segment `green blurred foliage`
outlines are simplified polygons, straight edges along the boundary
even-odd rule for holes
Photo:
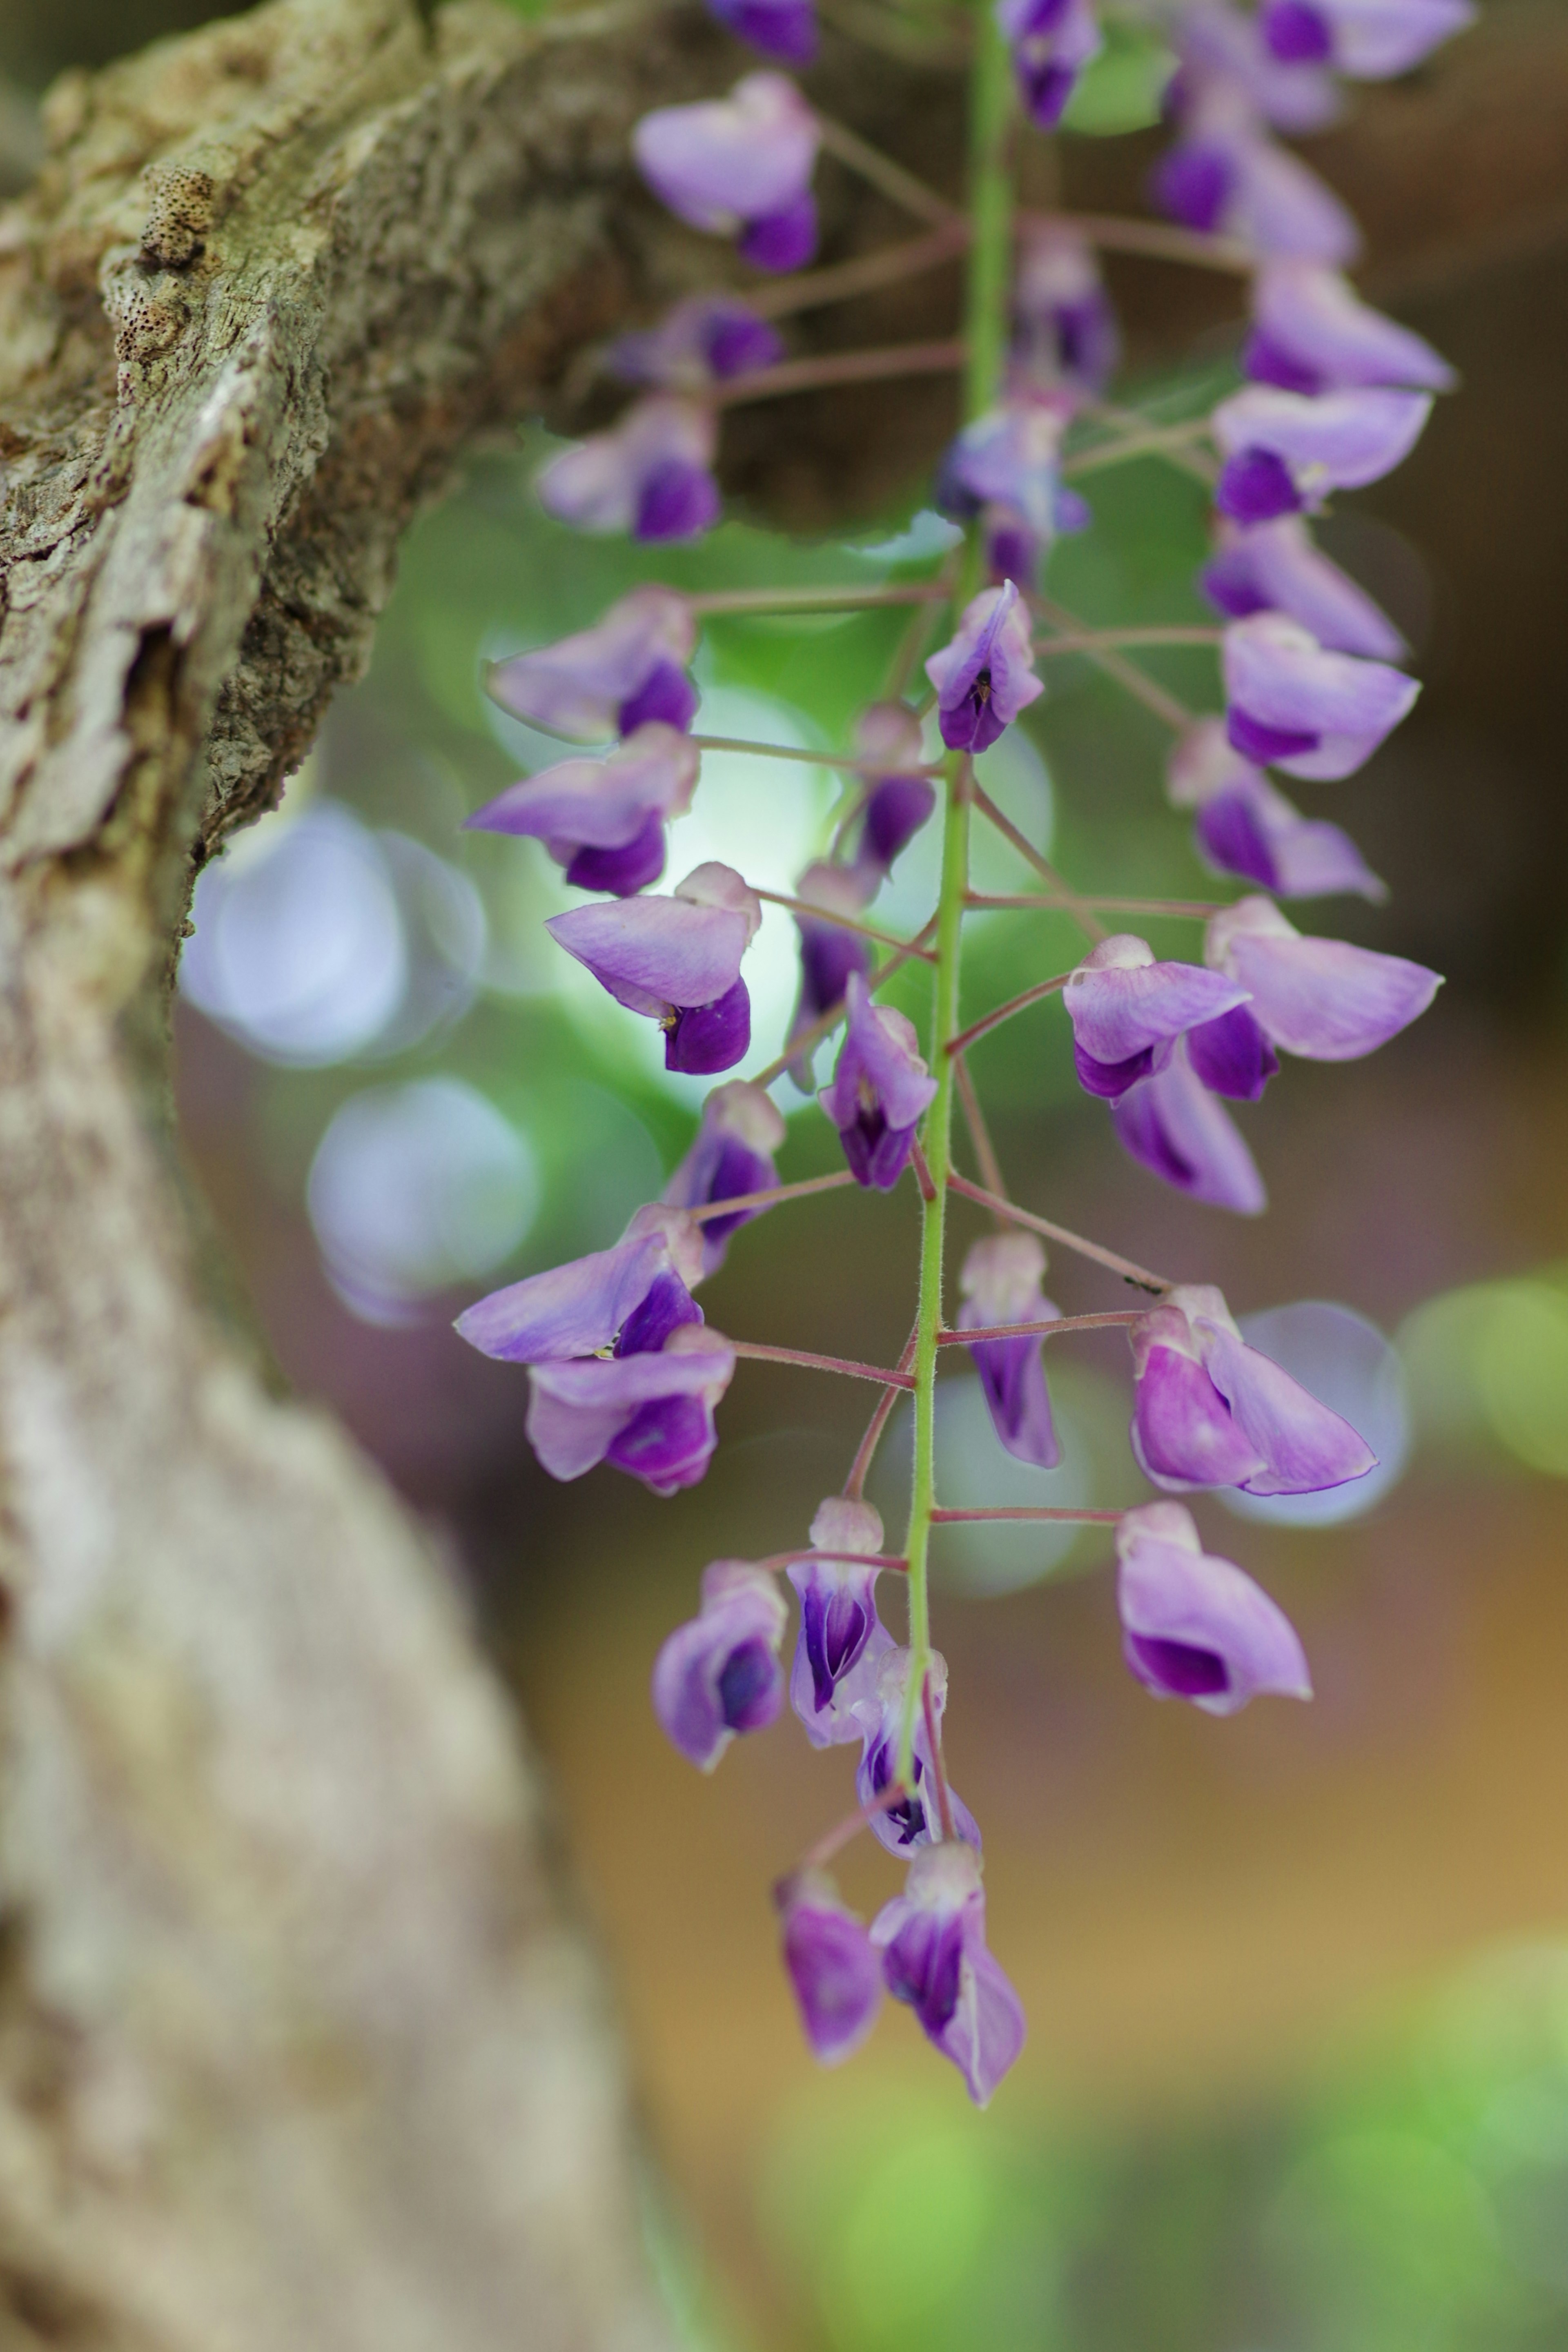
[[[1105,45],[1079,79],[1061,121],[1066,131],[1096,136],[1115,135],[1150,127],[1160,121],[1163,96],[1177,62],[1170,48],[1151,26],[1107,13],[1101,21]]]

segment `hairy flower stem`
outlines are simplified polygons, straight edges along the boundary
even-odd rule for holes
[[[1170,1280],[1076,1234],[992,1193],[953,1173],[949,1178],[949,1188],[1013,1223],[1036,1231],[1063,1246],[1121,1275],[1127,1281],[1155,1295],[1163,1295],[1176,1286]]]
[[[847,384],[955,371],[964,364],[963,345],[954,341],[941,341],[925,343],[889,346],[779,362],[774,366],[734,376],[710,391],[706,396],[712,406],[722,408]]]
[[[960,1055],[982,1036],[1022,1010],[1065,988],[1072,975],[1065,972],[1037,983],[994,1010],[965,1030],[948,1040],[943,1049],[950,1057]]]
[[[688,1209],[685,1213],[698,1224],[748,1210],[765,1210],[794,1200],[847,1186],[857,1181],[852,1172],[847,1169],[741,1195],[722,1196],[711,1202]]]
[[[910,1375],[853,1360],[760,1343],[728,1339],[727,1345],[738,1358],[824,1371],[904,1389],[912,1389],[915,1383]]]
[[[925,1120],[923,1144],[933,1195],[923,1210],[916,1337],[913,1471],[907,1538],[910,1658],[895,1777],[911,1781],[914,1732],[931,1657],[928,1576],[929,1538],[935,1499],[934,1391],[942,1323],[946,1192],[951,1173],[955,1058],[944,1049],[959,1031],[962,939],[967,889],[972,761],[954,751],[946,762],[946,800],[936,944],[938,952],[930,1061],[938,1087]],[[989,409],[1000,383],[1007,331],[1013,226],[1009,151],[1015,86],[1007,45],[990,5],[977,6],[970,94],[970,215],[973,226],[965,301],[964,416],[970,422]],[[961,609],[981,585],[983,553],[978,533],[971,532],[958,602]]]
[[[789,894],[756,888],[752,894],[764,902],[776,905],[816,921],[853,932],[890,949],[906,950],[910,955],[930,961],[935,961],[935,951],[923,948],[855,918],[844,915]]]

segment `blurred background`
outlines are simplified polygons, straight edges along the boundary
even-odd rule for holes
[[[1348,824],[1393,898],[1309,907],[1301,924],[1429,961],[1449,978],[1431,1014],[1368,1063],[1290,1066],[1243,1122],[1272,1197],[1256,1223],[1184,1202],[1131,1167],[1073,1080],[1059,1008],[1043,1003],[973,1058],[1016,1197],[1152,1265],[1219,1283],[1282,1361],[1374,1428],[1384,1469],[1324,1516],[1198,1503],[1205,1542],[1253,1570],[1303,1632],[1319,1697],[1219,1722],[1152,1702],[1123,1673],[1102,1537],[943,1530],[936,1632],[951,1668],[950,1763],[986,1832],[991,1936],[1032,2021],[1023,2062],[984,2118],[900,2010],[843,2073],[811,2068],[776,1961],[768,1884],[851,1800],[846,1753],[812,1754],[784,1720],[702,1782],[660,1739],[647,1701],[650,1661],[711,1558],[800,1545],[818,1497],[838,1486],[871,1397],[815,1375],[746,1364],[721,1411],[721,1448],[703,1486],[663,1503],[606,1470],[563,1489],[539,1474],[522,1435],[526,1380],[457,1342],[450,1317],[481,1290],[610,1242],[687,1147],[703,1086],[664,1076],[651,1027],[617,1010],[541,929],[568,895],[533,845],[461,832],[469,811],[562,748],[503,718],[479,691],[481,662],[585,625],[638,578],[704,586],[921,577],[944,543],[914,476],[813,541],[784,535],[753,503],[699,551],[650,553],[559,531],[531,500],[542,428],[482,451],[410,539],[368,678],[342,699],[280,806],[203,877],[176,1009],[179,1113],[192,1178],[283,1377],[340,1414],[439,1532],[543,1759],[625,2008],[649,2149],[648,2230],[693,2345],[765,2352],[1545,2352],[1568,2341],[1568,814],[1562,717],[1568,539],[1568,150],[1557,150],[1557,202],[1456,258],[1375,289],[1458,364],[1464,382],[1399,474],[1337,511],[1324,537],[1411,637],[1426,689],[1415,717],[1359,778],[1295,796]],[[992,793],[1083,887],[1203,897],[1214,890],[1163,795],[1160,725],[1085,667],[1059,662],[1026,726],[987,760]],[[909,1327],[916,1229],[909,1187],[890,1201],[835,1192],[747,1228],[703,1301],[733,1334],[891,1362]],[[712,624],[699,656],[702,731],[831,749],[880,681],[897,618]],[[1047,1476],[1005,1462],[963,1370],[943,1382],[941,1443],[947,1500],[1134,1501],[1126,1351],[1111,1332],[1051,1353],[1064,1466]],[[1149,461],[1092,478],[1095,529],[1053,558],[1052,593],[1094,622],[1201,620],[1202,486]],[[836,788],[826,770],[721,756],[671,838],[670,877],[717,856],[784,889],[824,843]],[[0,12],[0,170],[26,180],[47,77],[212,12],[158,0],[6,0]],[[1229,382],[1237,323],[1215,292],[1138,344],[1128,394],[1171,418],[1203,410]],[[965,1002],[976,1013],[1079,953],[1060,918],[1009,915],[974,923]],[[759,1065],[773,1052],[794,993],[794,924],[772,908],[750,962]],[[785,1178],[836,1165],[830,1130],[785,1081]],[[876,919],[913,929],[931,903],[935,843],[907,853]],[[1104,1276],[1060,1255],[1047,1286],[1066,1313],[1125,1303]],[[1148,669],[1199,708],[1217,701],[1207,654],[1167,654]],[[897,1884],[879,1852],[848,1857],[845,1890],[869,1909]],[[901,1433],[894,1423],[874,1485],[898,1528]],[[984,841],[981,887],[1029,887],[1026,868]],[[1466,120],[1466,43],[1444,60],[1446,100]],[[1482,26],[1544,26],[1564,16],[1500,4]],[[1192,926],[1149,927],[1159,953],[1192,953]]]

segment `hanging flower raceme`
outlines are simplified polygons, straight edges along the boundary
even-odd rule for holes
[[[1313,1060],[1340,1061],[1362,1057],[1387,1042],[1427,1009],[1442,982],[1439,975],[1415,962],[1340,940],[1303,937],[1268,898],[1253,894],[1212,919],[1205,932],[1205,961],[1247,991],[1247,1002],[1216,1022],[1194,1029],[1187,1041],[1194,1069],[1214,1092],[1255,1100],[1277,1065],[1275,1048]]]
[[[884,1995],[881,1957],[864,1924],[844,1905],[831,1878],[818,1870],[804,1870],[785,1880],[774,1892],[781,1920],[783,1955],[809,2046],[820,2064],[837,2064],[860,2046],[875,2024]]]
[[[772,1189],[776,1181],[773,1155],[783,1145],[786,1133],[784,1118],[763,1087],[739,1079],[716,1087],[705,1099],[697,1138],[668,1180],[662,1200],[668,1205],[689,1210]],[[703,1275],[711,1275],[723,1264],[731,1234],[761,1212],[753,1208],[703,1221]]]
[[[871,1927],[871,1939],[882,1950],[885,1982],[893,1997],[911,2007],[930,2042],[958,2067],[976,2105],[984,2108],[1021,2051],[1027,2029],[1017,1993],[986,1946],[984,1901],[978,1854],[965,1843],[945,1843],[922,1848],[911,1860],[904,1893],[885,1906]]]
[[[1200,585],[1213,604],[1228,618],[1243,619],[1263,611],[1276,611],[1309,631],[1324,648],[1375,659],[1398,660],[1408,651],[1398,630],[1371,598],[1315,546],[1304,519],[1294,513],[1247,528],[1221,516],[1217,520],[1215,551],[1200,574]]]
[[[1176,1039],[1197,1024],[1211,1021],[1244,1001],[1246,990],[1197,965],[1156,961],[1146,942],[1131,935],[1115,935],[1099,942],[1068,977],[1062,997],[1074,1031],[1074,1061],[1079,1081],[1086,1090],[1113,1103],[1169,1063]]]
[[[977,1371],[996,1436],[1008,1453],[1040,1468],[1055,1468],[1060,1460],[1045,1375],[1043,1338],[1022,1336],[972,1344],[969,1352]],[[968,1251],[961,1274],[962,1304],[957,1321],[961,1330],[1055,1319],[1060,1312],[1042,1293],[1046,1252],[1033,1234],[1013,1232],[981,1239]]]
[[[720,863],[698,866],[669,897],[641,897],[577,908],[547,920],[546,928],[560,945],[586,967],[618,1003],[658,1022],[665,1032],[666,1068],[695,1075],[719,1073],[742,1059],[750,1042],[750,998],[739,971],[742,956],[761,924],[761,904],[740,875]]]
[[[878,1664],[874,1694],[857,1699],[854,1709],[864,1744],[857,1776],[857,1795],[861,1807],[868,1808],[895,1784],[911,1657],[907,1647],[885,1651]],[[873,1814],[869,1825],[878,1841],[889,1851],[900,1854],[936,1841],[942,1832],[930,1737],[923,1706],[917,1703],[910,1775],[912,1785],[900,1801]],[[940,1654],[931,1653],[927,1672],[931,1717],[939,1732],[946,1699],[947,1667]],[[955,1838],[979,1850],[983,1842],[973,1816],[950,1786],[948,1795]]]
[[[1353,1428],[1243,1339],[1220,1291],[1209,1286],[1180,1286],[1128,1329],[1136,1378],[1131,1444],[1140,1465],[1152,1482],[1173,1492],[1224,1486],[1263,1496],[1315,1493],[1362,1477],[1376,1465],[1376,1456]]]
[[[1034,585],[1058,533],[1084,529],[1089,519],[1088,507],[1059,480],[1060,442],[1075,404],[1060,394],[1014,394],[966,427],[944,455],[934,494],[940,510],[957,520],[982,522],[989,572],[997,583],[1021,579]]]
[[[866,1556],[882,1552],[883,1525],[874,1507],[859,1500],[832,1496],[821,1504],[811,1524],[810,1538],[816,1558],[791,1564],[787,1572],[801,1601],[800,1629],[790,1680],[791,1703],[814,1746],[826,1747],[864,1738],[864,1726],[854,1709],[863,1702],[876,1703],[880,1662],[894,1645],[879,1619],[875,1600],[879,1568],[866,1564]]]
[[[767,1727],[782,1710],[784,1682],[778,1655],[788,1612],[771,1573],[748,1562],[721,1559],[702,1571],[700,1613],[669,1635],[660,1649],[652,1675],[653,1706],[659,1723],[674,1746],[702,1771],[711,1771],[735,1736]]]
[[[978,753],[995,742],[1008,725],[1045,690],[1035,671],[1027,611],[1013,581],[982,592],[966,606],[952,641],[925,663],[926,675],[937,691],[939,721],[942,740],[949,748]]]
[[[838,1130],[848,1167],[862,1185],[890,1192],[909,1161],[917,1127],[938,1089],[919,1052],[915,1027],[901,1013],[875,1004],[863,977],[852,971],[846,991],[847,1015],[845,1034],[831,1082],[818,1096],[825,1112]]]
[[[795,918],[799,935],[801,968],[800,986],[785,1042],[790,1048],[826,1014],[843,1003],[851,975],[866,976],[871,971],[871,943],[857,930],[830,919],[836,915],[857,919],[877,887],[875,876],[858,864],[849,866],[818,861],[810,866],[799,878],[795,894],[805,906],[822,908],[821,919],[797,908]],[[814,1086],[810,1052],[805,1052],[789,1066],[795,1084],[804,1092]]]
[[[548,514],[582,530],[602,534],[628,532],[643,541],[685,541],[700,536],[719,519],[721,501],[711,470],[717,442],[717,425],[711,408],[697,401],[660,394],[636,402],[613,429],[569,447],[547,462],[535,479],[536,493]]]
[[[1420,690],[1417,683],[1384,663],[1326,651],[1310,632],[1279,614],[1262,613],[1236,623],[1225,630],[1222,656],[1228,740],[1244,757],[1308,781],[1338,781],[1354,772],[1412,709]]]
[[[1356,388],[1311,397],[1259,383],[1222,401],[1212,419],[1213,436],[1225,461],[1215,494],[1218,511],[1244,526],[1317,507],[1334,489],[1363,487],[1384,478],[1407,457],[1425,426],[1433,404],[1429,394],[1373,388]]]
[[[526,1432],[542,1467],[559,1479],[575,1479],[604,1459],[640,1478],[657,1493],[669,1494],[701,1478],[717,1441],[712,1413],[732,1374],[735,1358],[727,1339],[707,1329],[689,1291],[704,1272],[701,1230],[678,1211],[656,1204],[638,1211],[619,1244],[513,1284],[479,1301],[457,1320],[458,1333],[483,1354],[529,1367],[531,1392]]]
[[[766,271],[794,270],[812,259],[818,228],[811,184],[819,140],[815,115],[793,82],[776,73],[756,72],[742,79],[723,100],[658,109],[641,119],[633,135],[633,151],[645,180],[664,204],[689,226],[711,234],[736,236],[742,257]]]
[[[1375,387],[1447,391],[1456,383],[1454,371],[1424,339],[1361,301],[1347,279],[1337,270],[1298,260],[1274,260],[1262,267],[1252,283],[1252,328],[1243,352],[1242,368],[1251,379],[1300,394],[1315,394],[1334,389]]]
[[[1009,45],[1021,103],[1037,128],[1048,131],[1057,127],[1084,69],[1100,52],[1104,43],[1091,0],[995,0],[996,19]]]
[[[656,328],[623,335],[610,347],[610,369],[624,381],[677,392],[700,394],[718,383],[774,365],[784,356],[784,344],[775,330],[739,296],[721,293],[689,296],[675,305]]]
[[[1263,39],[1272,56],[1287,64],[1327,65],[1353,79],[1376,80],[1401,76],[1424,60],[1435,48],[1476,20],[1471,0],[1263,0],[1259,19]]]
[[[889,876],[893,864],[934,811],[937,793],[930,778],[922,772],[924,755],[921,724],[914,712],[902,703],[883,701],[868,706],[856,722],[855,745],[858,758],[869,771],[852,865],[875,890]]]
[[[1228,742],[1222,719],[1200,719],[1178,740],[1167,771],[1167,793],[1173,806],[1194,811],[1194,841],[1201,856],[1214,871],[1239,877],[1287,898],[1351,893],[1375,902],[1387,898],[1386,886],[1368,868],[1350,835],[1330,822],[1306,819],[1254,764],[1243,758]]]
[[[1186,1039],[1177,1039],[1169,1063],[1111,1106],[1112,1124],[1120,1144],[1139,1164],[1190,1198],[1244,1215],[1258,1215],[1267,1205],[1266,1190],[1250,1151],[1224,1107],[1198,1078],[1188,1058]]]
[[[819,44],[814,0],[707,0],[712,15],[728,31],[763,55],[782,64],[803,68],[814,62]]]
[[[595,626],[557,642],[487,666],[485,690],[502,709],[536,728],[582,742],[602,742],[616,736],[628,737],[647,722],[658,722],[681,731],[689,728],[698,704],[698,693],[687,672],[696,642],[696,624],[687,599],[669,588],[653,584],[637,588],[613,604]]]
[[[1066,225],[1038,224],[1024,228],[1020,237],[1014,286],[1009,383],[1015,392],[1042,394],[1064,391],[1077,399],[1101,395],[1115,373],[1121,356],[1121,335],[1092,246]]]
[[[1182,1697],[1211,1716],[1233,1715],[1257,1696],[1271,1695],[1310,1700],[1313,1694],[1302,1645],[1286,1616],[1252,1580],[1229,1561],[1205,1554],[1191,1514],[1178,1504],[1153,1503],[1124,1514],[1117,1528],[1118,1595],[1125,1660],[1133,1675],[1158,1697]]]
[[[666,857],[665,825],[688,810],[699,774],[700,754],[684,735],[668,725],[649,720],[606,758],[576,758],[557,763],[511,786],[465,821],[467,827],[540,839],[574,887],[629,897],[660,877]]]

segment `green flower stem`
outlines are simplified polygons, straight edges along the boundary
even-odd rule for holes
[[[911,1501],[907,1543],[910,1664],[900,1731],[897,1779],[912,1786],[913,1739],[931,1658],[927,1554],[935,1501],[934,1390],[942,1326],[945,1207],[952,1166],[952,1125],[957,1057],[945,1049],[959,1033],[962,933],[969,883],[970,759],[953,752],[945,762],[946,792],[930,1066],[938,1084],[922,1134],[933,1196],[923,1210],[915,1351],[914,1450]],[[1014,99],[1011,60],[990,0],[978,0],[970,117],[970,215],[973,225],[965,310],[964,415],[971,421],[992,405],[1000,382],[1007,331],[1013,233],[1013,196],[1009,160]],[[983,555],[979,536],[972,531],[956,602],[961,612],[981,584]]]

